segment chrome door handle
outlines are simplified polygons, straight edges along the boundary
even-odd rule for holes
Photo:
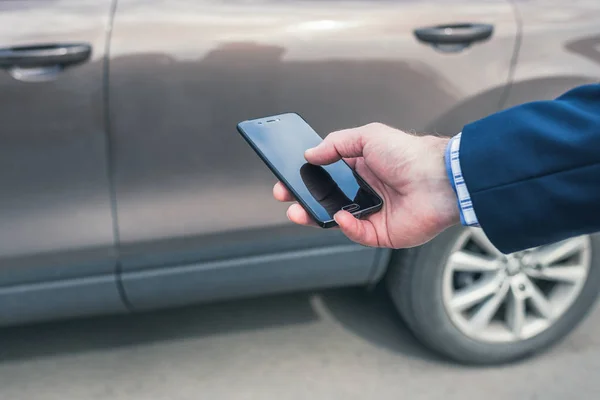
[[[71,44],[46,44],[0,48],[0,68],[34,68],[55,66],[66,67],[76,65],[85,62],[90,58],[92,51],[91,45],[83,43],[73,43]]]

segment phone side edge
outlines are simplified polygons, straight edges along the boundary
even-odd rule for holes
[[[352,214],[357,218],[363,218],[379,211],[383,208],[383,201],[384,200],[380,199],[380,203],[372,207],[362,210],[361,211],[356,214],[358,215]]]

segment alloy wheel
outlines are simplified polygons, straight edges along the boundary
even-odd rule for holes
[[[506,255],[496,249],[480,228],[468,228],[460,235],[452,249],[445,266],[443,280],[443,301],[446,312],[456,327],[467,336],[483,342],[514,342],[528,339],[539,334],[547,329],[564,314],[579,295],[588,276],[591,260],[591,242],[588,236],[575,237],[556,243]]]

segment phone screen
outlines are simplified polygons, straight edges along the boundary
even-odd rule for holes
[[[289,113],[238,123],[238,129],[263,160],[294,195],[320,225],[333,226],[333,215],[341,209],[347,210],[358,217],[380,209],[383,201],[344,161],[340,161],[324,166],[318,166],[307,163],[304,157],[304,151],[321,143],[322,139],[298,114]]]

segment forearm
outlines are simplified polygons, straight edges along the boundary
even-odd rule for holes
[[[600,85],[590,85],[571,91],[557,100],[530,103],[501,112],[466,126],[463,131],[460,146],[460,165],[477,220],[492,242],[502,251],[509,252],[560,240],[572,236],[600,230],[600,112]]]

